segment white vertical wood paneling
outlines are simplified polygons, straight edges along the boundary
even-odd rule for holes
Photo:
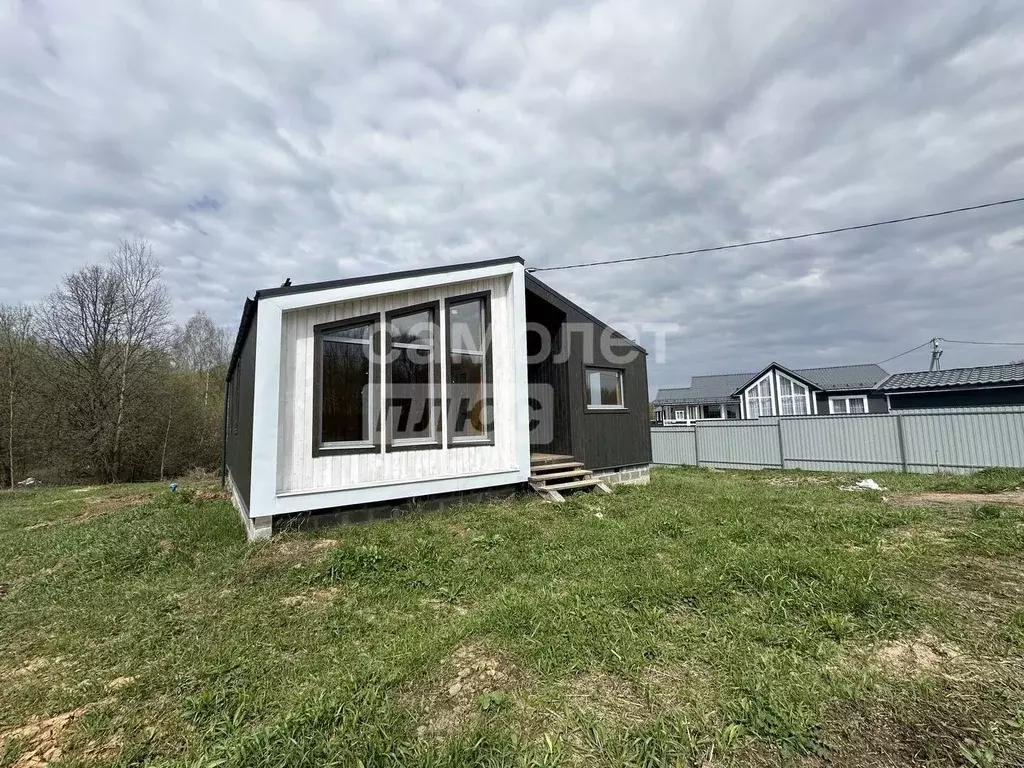
[[[509,275],[490,279],[459,282],[436,287],[283,312],[282,323],[277,492],[316,491],[379,483],[406,482],[489,472],[505,472],[518,468],[517,444],[516,363],[516,331]],[[485,290],[491,291],[493,386],[495,421],[495,445],[321,457],[312,458],[313,328],[316,324],[376,313]],[[377,370],[378,382],[384,372]],[[446,430],[446,416],[441,428]],[[442,396],[447,392],[443,383]]]

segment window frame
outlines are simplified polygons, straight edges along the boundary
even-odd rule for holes
[[[433,450],[442,448],[442,379],[444,372],[442,361],[440,322],[441,300],[434,300],[418,304],[386,310],[381,333],[384,339],[384,369],[382,378],[383,404],[384,410],[379,420],[385,452],[389,453],[416,450]],[[430,406],[434,427],[432,437],[428,439],[414,438],[394,438],[391,431],[393,410],[390,406],[392,387],[393,351],[394,347],[391,332],[392,320],[424,311],[429,312],[432,327],[431,352],[431,374],[433,378],[433,389]]]
[[[869,409],[868,398],[866,394],[850,395],[829,396],[828,400],[829,410],[829,415],[865,415],[869,413]],[[864,411],[861,413],[855,413],[849,410],[849,400],[861,400],[864,405]],[[836,412],[834,404],[837,401],[847,401],[847,411],[843,412]]]
[[[625,376],[625,369],[611,366],[589,365],[583,365],[583,400],[586,413],[622,413],[630,411],[626,405]],[[614,405],[594,405],[588,402],[589,394],[589,374],[591,372],[613,373],[618,376],[619,384],[620,404]]]
[[[774,370],[770,370],[753,382],[743,390],[745,412],[748,419],[760,418],[776,416],[777,407],[775,393],[775,381]],[[767,380],[769,387],[769,393],[767,399],[759,393],[753,398],[758,401],[768,399],[770,403],[770,414],[765,414],[760,413],[760,405],[758,405],[758,415],[751,415],[751,391],[759,389],[761,383]]]
[[[381,369],[381,314],[378,312],[357,317],[317,324],[313,326],[314,359],[313,364],[312,453],[313,458],[328,456],[371,453],[378,453],[381,447],[380,398],[383,383]],[[368,415],[370,441],[334,442],[325,443],[322,439],[323,379],[323,349],[324,335],[334,331],[356,327],[368,324],[371,328],[369,345],[370,353],[370,411]]]
[[[811,403],[811,387],[807,384],[799,380],[780,371],[776,370],[775,373],[778,378],[776,385],[778,393],[778,415],[783,416],[804,416],[813,415]],[[795,413],[789,414],[783,413],[783,397],[794,399],[801,396],[795,394],[787,395],[783,395],[781,389],[781,379],[787,380],[791,386],[796,385],[804,389],[803,397],[805,408],[804,413]]]
[[[446,413],[445,434],[445,443],[447,448],[495,446],[497,426],[494,408],[494,376],[493,371],[491,289],[447,297],[443,301],[444,340],[443,359],[444,393],[443,401]],[[453,348],[450,315],[450,307],[482,300],[483,322],[483,355],[485,395],[484,400],[489,405],[492,423],[485,437],[459,436],[454,435],[454,424],[450,407],[451,397],[448,391],[451,373],[451,358],[453,353],[479,355],[480,353],[468,350],[457,351]]]

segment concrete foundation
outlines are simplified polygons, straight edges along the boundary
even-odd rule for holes
[[[609,485],[649,485],[651,464],[644,465],[636,465],[606,470],[601,470],[593,472],[593,478],[601,480]]]

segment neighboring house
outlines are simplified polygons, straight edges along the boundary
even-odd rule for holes
[[[879,383],[876,388],[886,395],[891,411],[914,409],[955,408],[1012,405],[1024,405],[1024,363],[893,374]]]
[[[757,373],[727,374],[692,377],[689,389],[660,389],[653,403],[655,420],[665,424],[684,423],[706,419],[757,418],[763,416],[886,413],[888,409],[884,394],[875,389],[876,385],[889,374],[876,364],[799,369],[790,369],[774,362]]]
[[[527,273],[519,257],[257,291],[246,303],[229,367],[225,409],[225,477],[251,538],[268,536],[286,516],[324,510],[367,510],[371,505],[521,485],[576,489],[617,481],[645,482],[651,460],[645,351]]]

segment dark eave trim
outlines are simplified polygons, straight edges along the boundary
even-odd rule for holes
[[[248,335],[249,331],[256,316],[257,310],[257,301],[252,299],[246,298],[242,314],[233,349],[226,374],[226,381],[230,382]]]
[[[424,268],[311,283],[260,290],[256,292],[256,299],[268,298],[377,283],[384,283],[395,280],[455,272],[505,264],[525,264],[524,260],[518,256],[453,264],[448,264]]]

